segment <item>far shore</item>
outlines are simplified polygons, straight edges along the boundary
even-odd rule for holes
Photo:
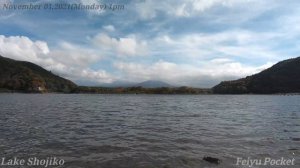
[[[103,95],[107,94],[124,95],[128,94],[129,95],[276,95],[287,96],[300,95],[300,93],[253,93],[227,94],[213,93],[213,90],[208,88],[195,88],[185,87],[169,88],[165,87],[159,88],[152,88],[132,87],[124,88],[120,87],[116,88],[102,87],[93,87],[81,86],[69,92],[64,91],[58,92],[44,91],[38,92],[40,91],[35,91],[15,90],[11,90],[3,88],[0,88],[0,93],[11,93],[32,94],[103,94]]]

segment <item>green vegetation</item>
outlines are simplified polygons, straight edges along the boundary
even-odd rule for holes
[[[0,91],[4,91],[7,92],[7,90],[15,91],[20,92],[70,92],[77,87],[74,83],[70,81],[53,74],[39,66],[29,62],[19,61],[14,60],[6,58],[0,56]]]

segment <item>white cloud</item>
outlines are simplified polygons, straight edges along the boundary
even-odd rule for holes
[[[233,30],[216,33],[193,33],[176,36],[171,36],[167,35],[160,37],[158,37],[149,42],[149,46],[152,46],[152,53],[159,55],[168,55],[174,57],[185,57],[189,59],[194,59],[213,58],[222,56],[231,58],[232,57],[236,58],[251,59],[253,60],[258,59],[263,60],[276,61],[281,60],[280,53],[276,52],[275,48],[277,44],[276,41],[281,38],[282,38],[282,34],[277,32],[270,33],[268,32],[255,32],[244,30],[236,29],[238,30]]]
[[[107,26],[103,26],[103,29],[106,31],[111,32],[115,31],[115,27],[112,25],[105,25]]]
[[[272,63],[268,63],[258,67],[254,66],[250,66],[239,63],[226,58],[220,59],[214,59],[204,63],[202,65],[196,66],[185,64],[178,64],[161,60],[155,63],[150,65],[146,65],[137,63],[131,63],[119,62],[114,64],[115,67],[124,73],[124,78],[131,79],[137,82],[145,80],[153,79],[165,81],[178,86],[185,85],[199,87],[209,87],[213,86],[218,83],[222,80],[230,80],[235,79],[256,73],[273,65]]]
[[[21,36],[14,36],[6,37],[2,35],[0,35],[0,54],[4,56],[8,55],[12,58],[16,59],[25,60],[25,58],[29,61],[37,61],[39,58],[41,56],[49,53],[49,49],[47,43],[42,41],[33,41],[28,38],[29,37]]]
[[[186,8],[187,6],[185,3],[183,4],[178,7],[177,8],[175,11],[175,15],[178,16],[182,17],[186,17],[190,16],[190,14],[187,10]]]
[[[57,61],[58,61],[64,64],[64,65],[80,67],[87,67],[91,64],[98,61],[102,58],[102,56],[94,50],[81,47],[77,45],[72,44],[67,42],[62,42],[57,49],[53,49],[48,55],[49,56]]]
[[[14,36],[6,37],[0,34],[0,55],[10,58],[18,60],[29,61],[35,63],[64,77],[66,77],[72,80],[81,80],[92,81],[102,83],[107,83],[112,82],[113,78],[112,76],[103,70],[93,70],[89,68],[90,64],[94,63],[98,61],[102,58],[97,52],[91,49],[87,49],[70,43],[64,42],[60,44],[58,48],[50,50],[47,43],[43,41],[33,41],[27,37],[23,36]]]
[[[254,74],[259,72],[273,65],[273,63],[269,62],[260,66],[251,66],[239,63],[239,62],[234,61],[227,58],[219,58],[217,59],[213,59],[204,64],[201,70],[202,74],[213,77],[214,78],[219,78],[230,77],[234,79],[235,78],[239,78]]]
[[[136,36],[132,35],[127,37],[117,39],[109,36],[107,34],[101,33],[100,33],[93,38],[93,43],[97,46],[107,51],[108,52],[110,52],[110,54],[120,56],[120,57],[125,56],[142,56],[147,54],[147,43],[146,41],[142,41],[137,39]]]
[[[73,80],[83,80],[92,81],[100,83],[108,83],[117,80],[126,80],[141,81],[151,79],[163,80],[175,84],[207,87],[217,83],[222,80],[235,79],[256,73],[272,64],[269,63],[262,66],[253,66],[246,64],[242,64],[237,60],[242,59],[264,60],[259,64],[263,64],[268,61],[273,62],[280,60],[279,54],[272,50],[272,46],[269,42],[277,38],[281,38],[282,34],[275,33],[259,33],[243,30],[232,30],[211,34],[207,33],[189,34],[174,36],[165,35],[151,39],[146,42],[134,35],[129,35],[122,38],[115,38],[103,33],[97,35],[87,42],[88,45],[84,46],[65,42],[60,43],[56,48],[50,50],[46,42],[42,41],[33,41],[27,37],[17,36],[6,37],[0,35],[0,54],[12,58],[30,61],[38,64],[63,76]],[[118,76],[115,76],[103,70],[92,70],[89,66],[109,57],[116,68]],[[134,62],[126,62],[130,56],[139,56],[141,55],[148,55],[152,57],[135,57]],[[148,60],[153,60],[155,63],[147,65]],[[121,56],[123,62],[117,61]]]

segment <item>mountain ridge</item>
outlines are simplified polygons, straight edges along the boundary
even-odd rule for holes
[[[149,88],[154,88],[169,87],[173,87],[173,86],[165,82],[157,80],[149,80],[145,81],[135,84],[134,87],[138,87]]]
[[[56,75],[33,63],[25,61],[19,61],[1,56],[0,57],[0,88],[14,91],[29,92],[70,92],[78,86],[71,81]]]
[[[217,85],[212,88],[213,93],[222,94],[265,94],[288,93],[300,93],[300,57],[296,57],[298,58],[293,58],[278,62],[278,63],[267,69],[262,71],[259,73],[236,80],[230,81],[224,81]]]
[[[163,81],[155,80],[147,80],[142,82],[138,82],[120,81],[115,81],[111,83],[105,84],[95,84],[92,86],[96,86],[113,88],[124,87],[122,88],[135,87],[152,88],[170,87],[174,87],[173,86]]]

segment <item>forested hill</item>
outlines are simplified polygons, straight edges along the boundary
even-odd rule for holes
[[[228,81],[222,82],[216,86],[212,88],[214,93],[223,94],[247,94],[251,93],[258,94],[263,94],[286,93],[300,93],[300,57],[283,61],[282,61],[267,69],[257,74],[240,79],[232,81]]]
[[[69,80],[65,79],[54,74],[33,63],[22,61],[18,61],[0,56],[0,86],[1,90],[8,90],[26,92],[70,92],[78,86]]]

